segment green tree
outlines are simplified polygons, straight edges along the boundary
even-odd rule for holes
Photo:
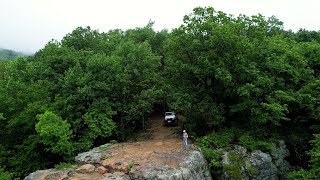
[[[48,151],[55,154],[67,155],[71,155],[73,150],[73,147],[71,141],[70,143],[70,138],[72,134],[72,132],[70,129],[70,125],[67,121],[63,121],[60,117],[53,113],[48,111],[47,110],[44,114],[40,115],[37,116],[37,117],[39,121],[35,126],[36,130],[40,137],[40,142],[47,146],[46,149]]]

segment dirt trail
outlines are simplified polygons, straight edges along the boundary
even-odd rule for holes
[[[135,164],[135,168],[139,168],[139,166],[143,166],[145,164],[160,164],[167,165],[173,168],[177,168],[179,165],[179,163],[188,151],[183,150],[183,145],[181,132],[181,128],[178,126],[163,126],[163,117],[158,115],[151,118],[150,128],[147,129],[145,133],[138,134],[138,137],[143,137],[148,140],[129,143],[124,143],[112,145],[108,150],[110,153],[110,157],[107,158],[105,163],[116,166],[118,164],[122,164],[124,168],[130,164]]]
[[[147,129],[147,133],[150,134],[151,139],[156,140],[160,140],[177,139],[182,138],[182,135],[180,135],[181,128],[178,126],[163,126],[163,120],[165,118],[160,116],[160,115],[156,115],[151,117],[151,123],[150,128]]]

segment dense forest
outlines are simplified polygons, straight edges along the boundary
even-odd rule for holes
[[[5,49],[0,48],[0,61],[3,60],[12,60],[18,57],[19,56],[26,56],[26,54],[25,54],[11,50]]]
[[[125,141],[133,133],[143,130],[148,123],[148,116],[159,106],[176,110],[186,118],[184,126],[202,149],[209,162],[211,173],[219,173],[219,148],[240,144],[251,150],[259,149],[267,152],[273,144],[279,140],[284,140],[291,153],[289,161],[293,168],[287,178],[292,179],[314,179],[320,175],[320,32],[301,29],[297,32],[284,30],[282,22],[275,17],[267,18],[259,14],[251,17],[243,15],[236,17],[210,8],[195,8],[191,14],[185,16],[182,25],[170,31],[154,31],[152,21],[144,27],[126,30],[111,30],[107,32],[100,32],[89,27],[79,27],[68,34],[59,42],[54,40],[47,43],[45,47],[30,57],[19,57],[13,61],[0,61],[0,179],[21,178],[36,170],[49,168],[63,162],[73,162],[74,156],[95,146],[115,140],[119,142]]]

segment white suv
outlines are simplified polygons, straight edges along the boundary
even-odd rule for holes
[[[176,113],[173,111],[169,111],[171,112],[165,112],[164,126],[168,124],[174,124],[176,125],[178,121],[178,119]]]

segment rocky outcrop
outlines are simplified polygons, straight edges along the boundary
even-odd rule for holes
[[[132,138],[137,140],[134,142],[129,141],[125,143],[111,144],[107,144],[94,148],[90,151],[78,154],[75,158],[75,162],[80,166],[76,169],[60,170],[53,169],[33,172],[24,179],[29,180],[96,180],[119,179],[159,179],[192,180],[212,180],[205,160],[200,150],[189,141],[189,150],[183,150],[183,145],[180,126],[168,127],[163,127],[163,116],[153,116],[150,121],[150,126],[143,134],[133,134]],[[147,138],[140,138],[147,136]]]
[[[61,170],[49,169],[51,170],[36,171],[25,178],[25,180],[70,180],[93,179],[97,180],[118,179],[161,179],[184,180],[197,180],[199,179],[208,180],[212,179],[207,167],[206,161],[200,151],[195,148],[186,151],[182,149],[170,149],[167,151],[159,149],[148,154],[149,159],[138,162],[139,158],[133,156],[129,159],[124,157],[118,158],[116,155],[120,148],[127,149],[122,147],[122,145],[112,145],[108,144],[93,149],[87,152],[79,154],[74,160],[81,166],[76,169]],[[138,146],[133,144],[123,146],[130,149],[130,145]],[[172,162],[168,160],[175,160],[174,164],[165,162]]]
[[[276,180],[277,178],[277,169],[273,162],[272,161],[272,157],[268,154],[261,152],[263,151],[257,150],[255,151],[254,151],[248,156],[246,160],[247,164],[246,168],[250,167],[252,168],[252,172],[250,173],[249,171],[246,175],[247,177],[251,177],[252,179],[267,180]]]
[[[194,151],[190,152],[188,157],[183,161],[181,162],[180,166],[182,171],[183,177],[183,179],[211,179],[211,176],[209,171],[208,171],[206,162],[203,156],[200,151]]]
[[[49,169],[47,170],[39,170],[30,174],[26,177],[25,176],[24,180],[60,180],[68,178],[68,176],[69,170],[63,170]]]
[[[192,179],[197,180],[206,180],[206,179],[210,180],[211,176],[209,172],[206,167],[207,167],[206,161],[200,151],[190,151],[184,160],[179,163],[179,168],[173,168],[167,165],[162,164],[156,165],[149,165],[144,168],[140,169],[140,172],[135,172],[131,174],[130,173],[130,178],[133,179],[165,179],[188,180]]]
[[[273,161],[275,165],[277,168],[278,174],[280,179],[284,179],[288,171],[290,171],[290,164],[284,159],[290,155],[290,153],[288,149],[287,149],[284,141],[282,140],[283,141],[279,141],[277,146],[275,147],[277,148],[272,149],[271,154],[272,158],[273,156]]]
[[[88,164],[88,163],[93,164],[99,164],[102,159],[103,158],[108,155],[110,155],[110,152],[108,151],[103,150],[107,148],[112,144],[106,144],[98,147],[94,148],[91,150],[90,151],[78,154],[75,158],[75,160],[79,165]]]
[[[272,150],[270,154],[265,153],[259,150],[256,150],[250,153],[248,152],[246,148],[239,146],[235,146],[232,150],[224,152],[222,159],[223,172],[221,178],[222,179],[239,179],[250,180],[248,179],[257,180],[273,180],[284,179],[285,175],[289,171],[290,167],[289,163],[284,159],[289,156],[289,152],[285,145],[284,141],[279,141],[277,145]]]

